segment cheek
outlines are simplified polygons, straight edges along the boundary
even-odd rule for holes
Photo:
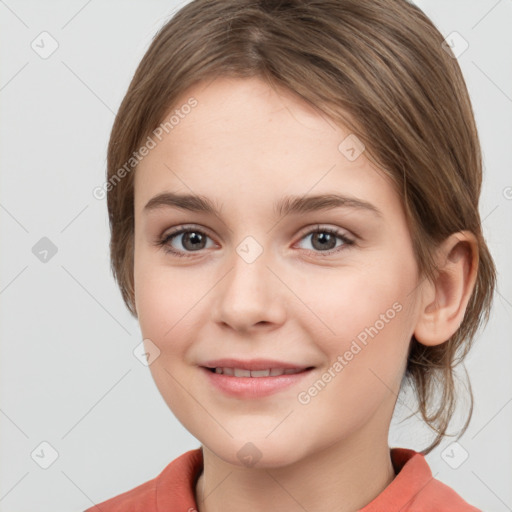
[[[409,261],[396,261],[385,267],[380,264],[373,266],[369,265],[363,270],[347,269],[346,273],[340,271],[330,277],[329,282],[317,281],[318,287],[305,289],[301,292],[308,298],[308,306],[322,321],[315,320],[315,324],[321,326],[314,333],[315,341],[326,356],[326,364],[336,376],[332,389],[343,390],[342,396],[358,397],[367,401],[387,393],[387,388],[398,390],[402,379],[409,343],[413,332],[414,316],[413,291],[415,280],[415,266]]]
[[[198,336],[199,330],[208,323],[210,308],[205,306],[208,302],[213,283],[208,278],[209,270],[200,273],[193,265],[186,267],[174,267],[158,262],[154,255],[142,255],[135,259],[134,275],[136,303],[140,328],[143,338],[148,338],[160,349],[160,356],[150,368],[156,380],[162,378],[172,384],[172,380],[165,374],[156,374],[160,370],[168,369],[173,375],[180,374],[180,381],[186,377],[182,374],[187,370],[183,363],[188,364],[190,347]]]
[[[201,296],[185,272],[159,266],[153,262],[145,264],[144,259],[140,258],[136,262],[134,271],[135,291],[138,319],[143,338],[151,340],[160,350],[159,356],[153,361],[149,368],[162,397],[174,414],[183,422],[187,429],[193,432],[195,423],[190,424],[190,397],[185,390],[190,388],[189,376],[182,366],[193,334],[197,329],[197,318],[193,313],[193,308]]]
[[[366,284],[366,286],[351,287],[328,298],[323,296],[324,308],[318,310],[326,315],[327,320],[335,335],[328,333],[316,338],[317,345],[326,356],[326,367],[301,389],[302,395],[296,399],[300,403],[299,410],[324,428],[326,436],[336,437],[340,431],[347,433],[365,424],[379,410],[385,415],[392,410],[404,374],[410,337],[412,331],[411,320],[412,314],[411,303],[407,296],[408,290],[406,286],[383,279],[379,284],[374,281],[355,280],[349,284]]]
[[[324,332],[332,335],[335,345],[341,340],[346,341],[358,337],[363,344],[368,335],[368,329],[375,334],[375,329],[380,332],[394,331],[409,317],[404,311],[409,309],[412,298],[410,293],[414,286],[414,271],[406,268],[398,269],[368,266],[362,270],[351,268],[343,269],[323,278],[318,277],[308,282],[297,294],[303,297],[309,309],[325,327]],[[311,282],[316,282],[315,286],[311,287]]]
[[[179,320],[186,317],[189,301],[187,297],[191,288],[184,273],[174,271],[170,268],[166,268],[156,262],[154,257],[142,250],[135,251],[134,272],[135,300],[141,332],[144,338],[149,338],[157,344],[162,352],[167,350],[167,340],[173,340],[173,347],[178,348],[180,337],[175,335],[187,323]]]

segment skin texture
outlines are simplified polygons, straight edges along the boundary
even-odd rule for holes
[[[373,500],[395,478],[388,446],[388,430],[406,363],[408,346],[412,335],[431,345],[444,342],[460,324],[474,281],[477,260],[473,238],[466,232],[451,236],[439,250],[440,282],[430,283],[419,276],[404,211],[391,181],[362,154],[352,162],[337,147],[350,133],[283,89],[276,91],[259,79],[220,78],[208,84],[200,83],[189,90],[176,105],[184,104],[192,95],[199,104],[175,126],[141,162],[135,173],[135,301],[142,334],[161,351],[149,368],[162,397],[181,423],[202,443],[205,457],[204,468],[195,490],[200,512],[269,510],[354,511]],[[198,364],[222,357],[245,359],[270,358],[316,368],[301,384],[263,398],[245,400],[226,396],[210,385]],[[274,213],[273,204],[286,195],[313,195],[338,193],[371,203],[381,213],[347,207],[283,216]],[[189,193],[207,196],[220,207],[219,216],[164,206],[145,213],[145,203],[161,192]],[[352,345],[365,328],[377,325],[377,331],[331,381],[307,403],[300,403],[297,394],[308,390]],[[169,254],[157,243],[175,227],[183,226],[202,233],[206,241],[195,251],[182,233],[166,243],[186,257]],[[324,249],[311,233],[332,227],[355,243],[343,245],[341,238]],[[236,250],[248,235],[258,243],[263,252],[249,264]],[[253,467],[245,466],[236,454],[250,441],[262,456]]]

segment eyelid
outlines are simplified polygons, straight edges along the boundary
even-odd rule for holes
[[[332,226],[325,224],[319,224],[317,223],[303,229],[299,234],[299,239],[301,239],[305,236],[313,233],[319,231],[324,231],[335,233],[339,236],[343,235],[342,236],[348,239],[355,241],[356,236],[352,234],[347,230],[343,228],[336,226]]]
[[[169,229],[169,230],[164,231],[160,238],[167,238],[173,235],[175,235],[184,231],[197,231],[204,234],[208,235],[209,237],[213,239],[208,229],[198,225],[190,224],[182,224]]]

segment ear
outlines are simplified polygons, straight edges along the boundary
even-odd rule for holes
[[[434,281],[424,280],[421,296],[421,306],[414,334],[417,341],[424,345],[431,346],[438,345],[446,341],[456,332],[463,320],[467,306],[475,285],[479,260],[477,240],[472,232],[462,231],[450,235],[438,248],[436,252],[437,264]]]

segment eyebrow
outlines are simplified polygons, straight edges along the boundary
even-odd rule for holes
[[[336,208],[350,208],[364,211],[368,211],[380,217],[382,216],[382,212],[372,204],[368,202],[357,198],[345,196],[337,194],[324,194],[322,195],[296,196],[285,196],[274,205],[274,211],[276,215],[284,216],[291,214],[301,214],[315,211],[335,209]],[[218,216],[220,216],[220,209],[215,202],[204,196],[192,194],[181,194],[166,192],[157,195],[150,199],[144,208],[144,212],[148,212],[163,207],[172,207],[182,209],[187,211],[202,212]]]

